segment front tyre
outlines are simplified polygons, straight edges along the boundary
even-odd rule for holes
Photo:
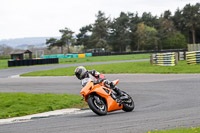
[[[124,101],[123,102],[123,109],[121,109],[127,112],[132,112],[130,111],[134,110],[135,106],[133,99],[131,98],[132,97],[127,94],[128,93],[122,92],[126,94],[124,95],[128,95],[129,99]]]
[[[106,115],[107,113],[107,105],[106,104],[100,96],[95,96],[99,98],[100,102],[95,99],[94,95],[90,95],[88,99],[88,104],[91,110],[98,115],[103,116],[101,115]]]

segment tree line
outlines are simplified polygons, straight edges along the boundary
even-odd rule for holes
[[[195,5],[187,4],[181,9],[177,9],[174,14],[169,10],[165,11],[159,16],[154,16],[150,13],[144,12],[141,17],[136,13],[127,12],[129,13],[121,12],[119,17],[112,19],[106,16],[104,12],[100,11],[97,13],[95,23],[87,25],[80,28],[80,32],[74,36],[74,32],[67,28],[60,30],[60,32],[62,35],[60,39],[51,38],[46,40],[46,43],[50,49],[55,46],[60,47],[63,54],[63,47],[68,46],[68,53],[70,53],[70,45],[78,46],[82,46],[86,49],[103,48],[107,51],[122,52],[129,50],[129,51],[144,50],[151,50],[174,49],[179,49],[186,48],[186,44],[195,43],[200,43],[200,3],[196,3]]]

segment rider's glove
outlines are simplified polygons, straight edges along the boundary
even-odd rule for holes
[[[103,81],[104,85],[110,85],[110,82],[107,80],[105,80]]]
[[[112,90],[115,86],[116,85],[112,82],[110,82],[110,87]]]
[[[104,79],[100,78],[97,80],[97,83],[102,83]]]
[[[114,88],[115,86],[116,85],[112,82],[107,80],[104,80],[103,84],[104,82],[104,85],[110,85],[110,88]]]

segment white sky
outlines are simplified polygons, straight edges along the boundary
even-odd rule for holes
[[[121,11],[126,12],[131,12],[133,13],[138,12],[140,16],[144,12],[150,12],[154,15],[160,16],[160,14],[167,10],[171,10],[173,14],[177,8],[183,8],[187,3],[196,4],[200,0],[0,0],[0,39],[18,38],[29,37],[43,37],[60,36],[59,29],[64,29],[62,28],[68,27],[77,34],[80,28],[84,26],[95,22],[95,16],[99,10],[103,11],[107,16],[114,17],[118,17]]]

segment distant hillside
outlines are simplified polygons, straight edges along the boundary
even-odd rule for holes
[[[5,44],[14,48],[19,48],[24,49],[28,47],[30,45],[34,45],[36,47],[42,47],[46,46],[46,39],[48,39],[51,37],[26,37],[28,38],[24,38],[8,39],[0,40],[0,45]],[[58,38],[60,37],[56,37],[54,38]]]

